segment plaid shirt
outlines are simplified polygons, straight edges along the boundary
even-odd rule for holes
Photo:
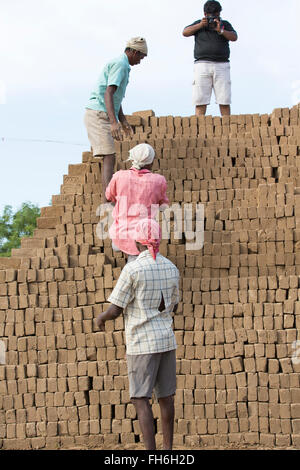
[[[126,345],[127,355],[151,354],[173,350],[177,347],[174,333],[172,327],[172,318],[171,314],[175,305],[179,302],[179,271],[171,261],[159,254],[154,261],[148,249],[140,254],[136,260],[126,265],[123,269],[116,285],[108,300],[111,303],[124,309]],[[159,308],[163,296],[166,309],[160,313]]]

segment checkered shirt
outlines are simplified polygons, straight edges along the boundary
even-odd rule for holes
[[[113,291],[108,300],[111,303],[124,309],[126,345],[126,351],[128,355],[151,354],[173,350],[177,347],[174,333],[172,327],[172,318],[171,314],[175,305],[179,302],[179,272],[175,265],[162,255],[158,254],[155,261],[148,250],[140,254],[136,260],[126,265],[123,270]],[[160,313],[159,308],[163,296],[165,304],[165,310]]]

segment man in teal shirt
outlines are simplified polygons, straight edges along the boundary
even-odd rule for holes
[[[133,132],[124,115],[121,104],[129,81],[129,75],[131,67],[138,64],[147,56],[148,52],[147,44],[145,39],[141,37],[131,39],[127,44],[125,51],[122,55],[106,64],[101,74],[95,89],[91,94],[90,98],[86,107],[86,111],[84,121],[86,126],[94,157],[99,158],[103,158],[102,181],[104,202],[107,202],[105,195],[105,191],[113,175],[115,160],[115,147],[114,140],[118,141],[122,140],[122,129],[126,135],[132,135]]]

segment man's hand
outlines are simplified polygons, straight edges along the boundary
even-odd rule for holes
[[[118,141],[122,141],[123,140],[121,124],[118,122],[113,122],[115,123],[111,124],[111,133],[113,138]]]
[[[133,130],[129,123],[128,124],[127,120],[124,120],[121,122],[122,128],[126,136],[132,138],[134,134]]]
[[[199,26],[204,29],[208,27],[208,20],[205,16],[201,21]]]
[[[96,323],[99,328],[101,331],[105,331],[105,322],[108,320],[114,320],[123,312],[123,308],[117,306],[113,304],[111,304],[106,311],[101,313],[97,316]]]
[[[215,18],[215,23],[216,21],[217,25],[214,30],[215,31],[220,34],[221,34],[221,33],[224,29],[223,25],[222,25],[220,20],[216,19]]]
[[[208,21],[206,17],[205,17],[200,21],[202,22],[189,26],[188,25],[185,29],[184,27],[183,33],[182,33],[184,37],[189,37],[194,35],[199,31],[208,27]]]
[[[105,331],[105,320],[103,318],[103,313],[105,312],[101,313],[97,316],[96,323],[98,327],[101,331]]]
[[[225,30],[224,25],[223,25],[221,20],[216,19],[217,26],[214,31],[215,31],[219,34],[225,36],[223,37],[229,41],[237,41],[237,33],[234,31],[229,31]]]

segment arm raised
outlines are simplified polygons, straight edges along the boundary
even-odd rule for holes
[[[183,34],[184,37],[189,37],[195,35],[198,31],[207,27],[208,26],[208,22],[207,18],[203,18],[201,21],[201,22],[185,27],[182,34]]]

